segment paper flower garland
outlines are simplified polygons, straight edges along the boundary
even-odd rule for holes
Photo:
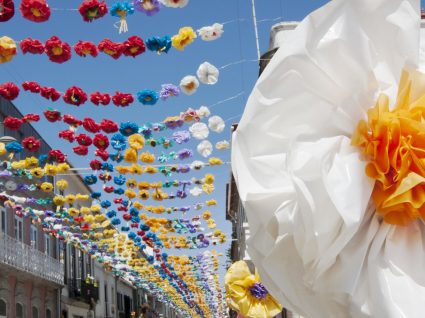
[[[224,31],[223,29],[223,25],[219,23],[215,23],[211,26],[207,26],[200,28],[202,29],[197,30],[198,35],[200,36],[202,40],[207,41],[212,41],[217,39],[220,38]]]
[[[63,63],[67,61],[71,58],[71,48],[69,44],[65,42],[62,42],[58,37],[54,36],[53,36],[48,40],[46,41],[45,46],[45,52],[48,56],[50,61],[57,63]]]
[[[1,85],[0,86],[0,96],[8,100],[13,100],[17,98],[19,94],[20,90],[18,86],[15,84],[11,82],[8,82]]]
[[[195,32],[194,31],[191,27],[184,27],[179,30],[178,35],[174,35],[171,39],[172,43],[172,46],[178,50],[184,50],[185,47],[193,42],[196,37],[197,37]]]
[[[152,16],[154,15],[160,11],[160,2],[157,0],[135,0],[134,3],[134,7],[139,11],[144,13],[148,16]]]
[[[87,41],[79,41],[78,43],[74,45],[74,50],[78,56],[85,57],[89,55],[93,57],[95,57],[98,55],[98,51],[97,47],[94,43]]]
[[[155,37],[148,38],[146,41],[146,45],[148,49],[148,50],[156,52],[160,54],[163,52],[168,53],[168,52],[172,46],[172,42],[170,37],[169,36],[165,36],[161,37],[153,36]]]
[[[143,39],[137,36],[131,36],[123,43],[124,47],[124,49],[123,54],[126,56],[130,56],[135,57],[145,52],[146,48]]]
[[[24,18],[34,22],[44,22],[48,20],[50,16],[51,12],[49,7],[45,0],[22,0],[21,2],[20,9],[21,13]]]
[[[46,51],[42,42],[38,40],[30,38],[26,38],[20,42],[20,47],[23,54],[29,53],[34,54],[42,54]]]
[[[187,95],[191,95],[194,94],[199,86],[199,82],[195,76],[189,75],[183,78],[180,83],[180,88],[183,93]]]
[[[203,62],[199,67],[197,71],[197,76],[200,82],[204,84],[213,85],[217,83],[219,75],[219,70],[213,65],[207,62]]]
[[[85,22],[91,22],[94,20],[101,18],[107,14],[108,10],[106,5],[104,1],[100,2],[96,0],[84,0],[80,5],[78,10],[82,17]]]
[[[186,6],[188,4],[189,0],[160,0],[160,1],[164,6],[174,8],[182,8]]]
[[[6,36],[2,36],[4,37],[0,37],[0,64],[11,61],[16,54],[17,53],[16,49],[16,45],[14,41],[10,38]]]
[[[9,20],[13,17],[15,12],[15,8],[13,0],[0,0],[0,22],[5,22]]]
[[[113,16],[118,17],[120,18],[120,22],[119,33],[123,33],[128,32],[128,28],[126,20],[127,15],[132,15],[134,12],[134,8],[133,4],[126,1],[122,2],[117,1],[113,4],[110,10],[110,14]]]

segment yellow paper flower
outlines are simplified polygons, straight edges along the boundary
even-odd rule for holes
[[[190,27],[184,27],[180,29],[178,34],[173,36],[172,39],[172,46],[178,50],[182,50],[188,45],[192,43],[197,36],[193,29]]]
[[[65,198],[62,196],[58,195],[53,198],[53,203],[57,206],[63,206],[65,203]]]
[[[54,176],[58,173],[58,169],[57,166],[50,164],[46,164],[44,168],[44,170],[45,174],[50,176]]]
[[[206,201],[206,205],[209,206],[213,206],[217,205],[217,201],[214,199]]]
[[[58,172],[60,173],[64,173],[69,171],[70,169],[70,168],[69,164],[65,163],[61,163],[57,165]]]
[[[29,157],[25,159],[25,167],[26,169],[30,169],[38,167],[39,163],[38,159],[35,157]]]
[[[124,195],[128,197],[130,200],[136,197],[137,196],[135,192],[133,190],[129,189],[127,189],[126,191],[125,189]]]
[[[20,169],[25,169],[26,165],[26,164],[25,160],[21,160],[19,161],[15,161],[11,163],[12,170],[13,169],[15,170]]]
[[[156,201],[161,201],[168,198],[168,194],[158,189],[157,189],[153,192],[152,197],[152,199]]]
[[[261,282],[258,274],[252,275],[247,264],[243,261],[237,261],[228,270],[225,276],[225,285],[228,305],[230,307],[244,316],[255,318],[266,318],[273,317],[280,313],[282,309],[282,307],[268,292]]]
[[[107,217],[103,214],[97,214],[95,217],[95,221],[99,223],[104,221],[106,218]]]
[[[136,180],[132,178],[130,180],[129,178],[126,182],[126,186],[131,189],[135,188],[137,185],[137,180]]]
[[[213,157],[208,160],[208,161],[211,166],[218,165],[222,165],[223,163],[221,159],[214,157]]]
[[[69,208],[68,210],[68,214],[73,217],[74,217],[74,218],[79,216],[79,210],[75,208]]]
[[[148,182],[142,181],[138,183],[138,186],[139,190],[149,190],[150,188],[150,183]]]
[[[53,186],[52,184],[48,182],[45,182],[40,185],[40,189],[44,192],[49,193],[47,192],[52,192],[53,190]]]
[[[101,211],[101,206],[99,205],[92,205],[90,208],[93,213],[97,213]]]
[[[40,178],[44,176],[44,170],[41,168],[33,168],[35,169],[31,169],[30,172],[33,177]]]
[[[7,152],[6,147],[5,149],[5,145],[4,143],[0,143],[0,156],[2,156],[6,154]]]
[[[139,134],[134,134],[128,137],[128,142],[129,146],[137,151],[142,149],[143,148],[145,144],[145,140],[143,136]]]
[[[150,195],[150,193],[146,190],[142,190],[140,191],[139,192],[139,198],[143,200],[145,200],[149,199]]]
[[[157,173],[158,169],[152,166],[146,166],[144,170],[144,172],[149,174],[153,174]]]
[[[143,204],[139,203],[141,202],[136,201],[133,203],[133,207],[140,211],[141,210],[143,209]]]
[[[215,179],[214,175],[210,174],[206,174],[204,178],[204,183],[209,184],[213,184],[215,180]]]
[[[116,166],[115,169],[118,173],[122,174],[126,174],[130,172],[130,168],[126,166]]]
[[[82,201],[86,201],[89,200],[89,195],[85,194],[81,194],[79,193],[77,194],[76,195],[76,200]]]
[[[150,187],[153,189],[158,189],[162,188],[162,182],[156,182],[154,183],[150,183]]]
[[[61,179],[56,182],[56,187],[59,189],[57,190],[63,191],[68,188],[68,183],[65,179]]]
[[[215,188],[213,184],[203,184],[202,187],[202,189],[205,193],[210,194],[213,192],[214,192]]]
[[[90,223],[89,224],[94,222],[95,221],[95,217],[92,215],[86,215],[84,216],[84,220],[86,223]]]
[[[124,153],[124,155],[123,156],[125,161],[129,163],[137,163],[137,161],[138,159],[136,150],[132,148],[128,148]]]
[[[148,152],[145,152],[140,155],[140,160],[145,163],[151,163],[155,162],[155,157],[152,153]]]
[[[0,64],[3,63],[11,61],[16,54],[17,52],[16,48],[16,44],[13,39],[10,38],[6,36],[2,36],[4,37],[0,37]]]
[[[209,211],[205,211],[203,214],[203,219],[205,220],[209,220],[211,217],[211,212]]]
[[[91,211],[89,207],[81,207],[80,210],[81,213],[85,215],[88,215]]]
[[[136,164],[133,164],[130,168],[130,173],[138,175],[141,175],[143,173],[143,169],[140,165]]]
[[[76,198],[76,196],[72,194],[69,194],[65,196],[65,201],[69,204],[73,204],[75,202]]]

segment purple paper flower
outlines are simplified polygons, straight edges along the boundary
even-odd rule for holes
[[[161,88],[160,94],[160,98],[165,101],[166,100],[170,97],[175,96],[179,96],[180,92],[180,90],[176,85],[170,84],[163,84]]]
[[[134,6],[138,11],[143,12],[147,15],[149,16],[153,16],[155,14],[159,12],[160,8],[160,4],[158,0],[135,0],[134,2]]]
[[[182,160],[189,158],[193,156],[193,154],[192,150],[188,149],[184,149],[180,150],[177,154],[179,159]]]
[[[171,129],[175,129],[179,127],[183,126],[184,122],[184,120],[180,118],[168,118],[164,123],[167,127],[167,128]]]
[[[178,190],[176,194],[177,197],[183,199],[187,197],[187,192],[184,190]]]
[[[253,284],[249,289],[250,294],[256,298],[262,300],[260,299],[264,299],[268,294],[268,292],[267,290],[261,282],[257,282]]]
[[[188,165],[179,165],[178,170],[181,173],[186,173],[190,172],[190,166]]]
[[[178,131],[174,132],[172,137],[175,142],[179,144],[185,143],[189,141],[191,139],[191,135],[189,131],[185,130],[181,131]]]

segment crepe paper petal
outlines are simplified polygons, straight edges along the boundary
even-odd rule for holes
[[[12,82],[6,82],[8,83],[1,84],[0,87],[0,96],[8,100],[13,100],[17,98],[19,94],[20,90],[18,86]]]
[[[173,84],[164,84],[161,86],[161,90],[159,94],[160,98],[165,101],[166,100],[170,97],[177,96],[179,96],[180,92],[180,89],[176,86]]]
[[[47,21],[50,17],[51,11],[48,5],[45,0],[22,0],[21,3],[20,7],[20,11],[23,17],[33,22],[43,22]]]
[[[134,5],[135,9],[146,14],[148,16],[152,16],[159,12],[160,10],[160,2],[157,0],[134,0]]]
[[[63,130],[65,131],[60,131],[58,134],[59,138],[61,138],[68,141],[68,142],[73,143],[76,137],[75,136],[75,132],[71,130]]]
[[[45,50],[44,46],[42,42],[36,39],[33,39],[29,37],[20,42],[20,48],[23,54],[29,53],[34,54],[43,54]]]
[[[200,123],[200,122],[192,125],[189,129],[190,132],[193,138],[200,140],[206,139],[207,138],[209,134],[209,130],[206,124],[204,123]]]
[[[187,95],[190,95],[194,94],[199,86],[199,82],[197,78],[195,76],[189,75],[183,78],[180,83],[180,88],[183,93]]]
[[[63,97],[64,102],[71,105],[79,106],[83,104],[87,101],[87,94],[80,88],[75,86],[71,86],[73,87],[68,88],[64,94]]]
[[[210,111],[207,106],[201,106],[197,111],[196,109],[196,113],[200,119],[202,119],[210,116]]]
[[[108,13],[108,9],[105,2],[104,1],[100,2],[96,0],[84,0],[80,5],[78,10],[80,14],[85,22],[91,22],[94,20],[101,18],[107,14]]]
[[[84,118],[83,122],[82,120],[82,125],[86,131],[92,133],[96,133],[100,131],[100,127],[93,119],[89,118]]]
[[[192,43],[197,36],[193,29],[190,27],[182,27],[184,28],[180,28],[178,34],[174,35],[171,39],[172,43],[172,46],[178,50],[182,51],[188,45]]]
[[[26,81],[22,83],[22,88],[26,91],[30,91],[32,93],[40,93],[41,91],[41,87],[38,83],[29,81]]]
[[[222,35],[224,31],[223,28],[223,24],[217,23],[212,24],[214,25],[202,27],[201,29],[197,30],[198,35],[200,36],[202,40],[207,41],[213,41],[219,39]]]
[[[74,46],[74,50],[76,54],[82,57],[90,56],[95,57],[98,55],[98,49],[96,45],[92,42],[88,41],[78,41]]]
[[[119,130],[122,135],[127,137],[134,134],[138,133],[139,129],[139,127],[136,123],[130,122],[125,122],[120,124],[120,130]]]
[[[90,94],[90,101],[97,106],[101,105],[105,106],[109,104],[111,100],[111,98],[109,94],[107,93],[101,94],[103,93],[97,92]]]
[[[109,144],[109,140],[107,136],[102,134],[96,134],[93,139],[93,145],[97,148],[101,150],[104,150],[108,148]]]
[[[116,92],[114,96],[112,98],[113,104],[119,107],[126,107],[133,103],[134,102],[134,98],[132,94],[124,93],[120,92]]]
[[[194,187],[189,191],[192,196],[196,197],[200,196],[203,192],[201,188],[196,186],[197,187]]]
[[[159,97],[158,93],[152,90],[144,90],[137,93],[137,97],[140,103],[141,103],[144,105],[155,105],[157,102],[159,98]]]
[[[228,141],[225,140],[217,142],[215,146],[217,150],[226,150],[230,148],[230,143]]]
[[[133,3],[130,3],[126,1],[121,2],[117,1],[118,2],[114,2],[114,3],[110,9],[110,13],[112,16],[119,17],[120,21],[119,34],[123,33],[128,31],[128,28],[126,20],[127,15],[132,15],[134,12],[134,8]]]
[[[200,82],[204,84],[213,85],[217,83],[218,81],[219,74],[219,70],[213,65],[208,62],[203,62],[199,67],[197,71],[197,76]]]
[[[40,95],[45,98],[54,102],[58,100],[61,96],[61,95],[55,88],[51,87],[40,87]]]
[[[5,146],[6,151],[9,153],[18,153],[22,152],[23,148],[19,142],[13,141]]]
[[[189,0],[160,0],[160,1],[164,6],[172,8],[182,8],[186,6],[189,2]]]
[[[21,119],[10,116],[8,116],[4,119],[3,123],[4,127],[5,127],[11,130],[19,130],[24,123],[25,122]]]
[[[133,134],[128,137],[128,143],[130,147],[137,151],[142,149],[143,148],[145,144],[145,140],[143,136],[139,134]]]
[[[155,36],[147,39],[146,42],[146,46],[150,51],[157,52],[159,55],[163,52],[168,53],[168,52],[172,46],[172,42],[170,37],[168,35],[161,37]]]
[[[175,142],[179,144],[187,143],[191,139],[191,135],[189,131],[185,130],[181,131],[174,132],[172,137]]]
[[[146,50],[145,44],[142,38],[141,38],[137,36],[131,36],[123,43],[124,47],[123,55],[128,56],[132,56],[133,58],[145,52]]]
[[[39,149],[41,145],[41,141],[32,136],[29,137],[25,138],[22,140],[22,144],[23,148],[30,152],[37,152]]]
[[[2,36],[4,37],[0,37],[0,64],[5,63],[11,61],[16,54],[17,52],[16,48],[16,44],[13,39],[10,38],[6,36]]]
[[[208,122],[208,126],[210,130],[216,133],[220,133],[224,130],[225,126],[225,122],[224,121],[221,117],[217,116],[213,116],[209,118]]]
[[[213,148],[213,147],[210,141],[207,140],[203,140],[202,142],[198,144],[197,149],[198,153],[202,156],[206,158],[208,157],[212,154]]]
[[[114,59],[117,59],[124,53],[125,49],[125,44],[121,43],[114,42],[108,39],[103,39],[98,45],[98,47],[99,51],[104,53],[110,56]]]
[[[104,119],[100,122],[100,126],[101,130],[108,134],[117,132],[119,130],[118,126],[114,121],[106,119]]]
[[[76,141],[77,141],[79,145],[88,147],[89,146],[93,143],[92,139],[88,136],[85,134],[80,134],[76,136]]]
[[[13,17],[15,12],[15,8],[13,0],[0,0],[0,22],[5,22],[9,20]]]
[[[65,42],[62,42],[58,37],[54,36],[53,36],[47,40],[44,46],[45,48],[45,52],[48,56],[50,61],[61,64],[71,59],[71,48],[69,44]]]

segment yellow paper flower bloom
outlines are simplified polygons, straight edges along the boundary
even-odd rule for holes
[[[143,209],[143,204],[139,203],[141,202],[136,201],[133,203],[133,207],[140,211],[141,210]]]
[[[211,212],[209,211],[205,211],[203,214],[203,219],[205,220],[209,220],[211,217]]]
[[[86,223],[90,223],[89,224],[94,222],[95,218],[93,215],[87,215],[85,217],[84,215],[84,220]]]
[[[150,187],[153,189],[158,189],[162,188],[162,182],[156,182],[154,183],[150,183]]]
[[[30,172],[33,177],[40,178],[44,176],[44,170],[41,168],[33,168],[35,169],[31,169]]]
[[[156,201],[161,201],[168,198],[168,194],[158,189],[156,189],[152,194],[152,199]]]
[[[90,208],[93,213],[97,213],[101,211],[101,206],[99,205],[92,205]]]
[[[40,189],[44,192],[49,193],[47,192],[52,192],[53,190],[53,186],[52,184],[48,182],[45,182],[40,185]]]
[[[130,172],[130,168],[126,166],[116,166],[115,169],[118,173],[122,174],[126,174]]]
[[[202,187],[202,189],[205,193],[210,194],[213,192],[214,192],[215,188],[213,184],[203,184]]]
[[[155,157],[152,153],[148,152],[145,152],[140,155],[140,160],[145,163],[151,163],[155,162]]]
[[[143,169],[140,165],[136,164],[133,164],[130,168],[130,173],[138,175],[141,175],[143,173]]]
[[[53,198],[53,203],[57,206],[63,206],[65,203],[65,198],[62,196],[58,195]]]
[[[13,39],[10,38],[6,36],[2,36],[4,37],[0,37],[0,64],[3,63],[11,61],[16,54],[17,52],[16,48],[16,44]]]
[[[81,194],[79,193],[77,194],[76,195],[76,200],[82,201],[86,201],[89,200],[89,195],[85,194]]]
[[[149,199],[150,195],[150,193],[146,190],[141,190],[138,195],[140,199],[145,200]]]
[[[213,206],[217,205],[217,201],[214,199],[206,201],[206,205],[209,206]]]
[[[131,189],[135,188],[136,187],[138,183],[136,182],[138,181],[132,178],[130,180],[129,178],[126,182],[126,186]]]
[[[58,173],[58,169],[57,166],[50,164],[46,164],[44,168],[44,170],[45,174],[50,176],[54,176]]]
[[[95,217],[95,221],[99,223],[104,221],[106,218],[107,217],[103,214],[97,214]]]
[[[85,215],[89,214],[91,211],[89,207],[81,207],[80,210],[81,213]]]
[[[7,152],[6,147],[5,149],[5,145],[4,143],[0,143],[0,156],[2,156],[6,154]]]
[[[74,217],[74,218],[79,216],[79,210],[75,208],[69,208],[68,211],[67,211],[70,216]]]
[[[128,142],[129,146],[137,151],[142,149],[143,148],[145,144],[145,140],[143,136],[139,134],[134,134],[128,137]]]
[[[157,173],[158,169],[152,166],[146,166],[144,170],[144,172],[149,174],[153,174]]]
[[[68,188],[68,183],[65,179],[61,179],[56,182],[56,187],[59,189],[57,190],[63,191]]]
[[[221,159],[214,157],[213,157],[208,160],[208,161],[211,166],[218,165],[222,165],[223,163]]]
[[[133,190],[129,189],[127,189],[126,191],[125,189],[124,195],[128,197],[130,200],[135,198],[137,196],[135,192]]]
[[[197,36],[193,29],[190,27],[184,27],[180,29],[178,34],[173,36],[172,39],[172,46],[178,50],[182,50],[188,45],[192,43]]]
[[[148,182],[142,181],[138,183],[138,186],[139,190],[149,190],[150,188],[150,183]]]
[[[255,318],[266,318],[273,317],[280,313],[282,309],[282,307],[268,292],[261,282],[258,274],[252,275],[247,264],[243,261],[236,262],[230,267],[225,276],[225,285],[228,305],[230,307],[244,316]]]
[[[206,174],[204,177],[204,183],[209,184],[213,184],[215,180],[215,179],[214,175],[210,174]]]
[[[70,168],[69,164],[65,163],[61,163],[57,165],[58,172],[60,173],[64,173],[69,171],[70,169]]]
[[[136,150],[132,148],[128,148],[124,153],[124,155],[123,156],[125,161],[129,163],[137,163],[137,161],[138,159]]]
[[[73,204],[75,202],[76,198],[76,196],[72,194],[69,194],[65,196],[65,201],[69,204]]]
[[[21,160],[19,161],[15,161],[11,163],[11,168],[15,170],[20,169],[24,169],[26,168],[26,164],[25,160]]]
[[[35,157],[29,157],[25,159],[25,167],[26,169],[30,169],[38,167],[39,163],[38,159]]]

